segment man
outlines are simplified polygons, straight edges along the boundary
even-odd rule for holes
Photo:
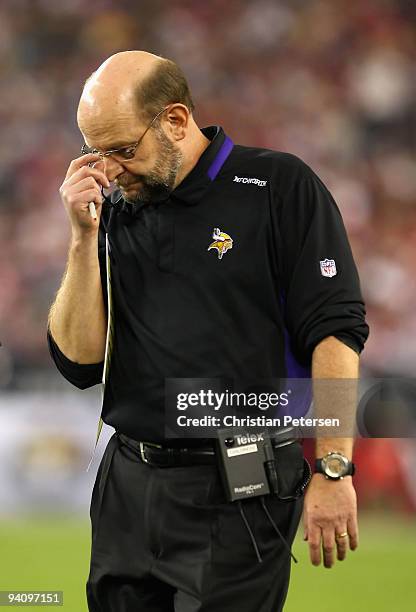
[[[88,153],[71,162],[60,192],[73,230],[66,271],[49,316],[48,337],[50,352],[63,375],[81,389],[100,383],[105,359],[105,393],[101,418],[117,430],[107,447],[98,472],[91,503],[92,549],[87,595],[90,611],[219,611],[276,612],[283,607],[289,582],[290,562],[287,546],[293,542],[304,500],[299,484],[304,469],[300,442],[275,449],[277,461],[290,492],[289,502],[268,495],[269,517],[257,498],[244,500],[245,515],[240,515],[236,505],[226,501],[211,445],[200,439],[169,439],[165,437],[164,391],[166,378],[254,379],[311,376],[318,379],[357,379],[359,355],[368,334],[358,278],[339,211],[327,189],[309,167],[293,155],[234,145],[219,126],[199,129],[193,117],[193,104],[184,75],[173,62],[141,51],[129,51],[110,56],[86,82],[78,109],[78,122]],[[317,438],[316,449],[320,472],[313,475],[305,497],[304,526],[312,563],[328,566],[345,558],[348,545],[355,550],[358,540],[355,493],[351,480],[352,437],[323,437]],[[354,398],[347,393],[341,410],[353,417]],[[314,398],[322,414],[329,413],[327,396]],[[101,194],[112,182],[117,188],[110,201]],[[98,218],[89,213],[94,202]]]

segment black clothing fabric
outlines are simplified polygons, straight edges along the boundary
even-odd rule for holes
[[[88,388],[101,381],[103,366],[103,361],[95,364],[79,364],[68,359],[65,354],[61,351],[59,347],[54,340],[48,327],[47,336],[48,347],[51,356],[59,372],[70,382],[75,386],[83,390]]]
[[[255,540],[261,559],[259,563],[251,539],[236,503],[226,503],[219,473],[214,465],[197,465],[189,467],[155,468],[141,462],[136,453],[121,442],[116,433],[108,444],[100,465],[93,491],[91,504],[92,546],[90,572],[86,587],[88,604],[90,612],[202,612],[234,611],[245,612],[278,612],[282,610],[288,589],[291,559],[287,549],[277,535],[258,498],[245,499],[242,503],[244,516]],[[271,517],[289,545],[293,542],[303,506],[303,495],[294,501],[282,501],[274,496],[266,496],[264,500]],[[301,444],[280,449],[279,461],[287,454],[284,470],[289,489],[295,491],[303,470],[303,456]]]
[[[221,128],[214,126],[202,130],[211,141],[194,168],[164,202],[135,205],[120,200],[113,206],[104,205],[100,223],[98,252],[105,303],[107,309],[107,292],[105,271],[105,234],[109,239],[114,312],[114,345],[104,397],[102,415],[103,421],[136,440],[164,442],[164,388],[166,378],[223,378],[239,379],[292,378],[309,376],[313,349],[325,336],[334,335],[360,354],[368,333],[358,276],[340,213],[330,193],[320,179],[302,160],[291,154],[233,144]],[[62,353],[48,330],[48,346],[58,369],[70,382],[82,389],[100,383],[104,363],[82,365],[69,361]],[[228,249],[212,245],[218,232],[222,232],[221,241],[227,241]],[[329,274],[323,266],[329,260]]]

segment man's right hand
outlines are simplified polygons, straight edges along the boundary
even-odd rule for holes
[[[72,231],[73,236],[80,237],[90,234],[96,234],[98,230],[103,198],[101,192],[100,185],[108,188],[110,184],[104,172],[104,165],[98,154],[86,154],[72,161],[69,167],[64,181],[59,190],[60,195],[71,223]],[[90,202],[94,202],[97,213],[97,219],[93,219],[90,214],[88,206]],[[88,165],[94,163],[94,168]]]

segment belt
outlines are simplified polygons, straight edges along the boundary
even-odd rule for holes
[[[163,447],[159,445],[148,442],[138,441],[129,437],[121,433],[117,433],[121,442],[136,452],[139,458],[145,463],[159,467],[173,467],[186,466],[198,464],[215,464],[215,452],[213,446],[206,446],[195,448],[189,448],[183,447],[175,448]]]
[[[175,467],[205,464],[216,464],[216,456],[214,446],[205,446],[194,448],[181,447],[177,448],[167,447],[148,442],[138,441],[118,432],[117,435],[121,443],[127,446],[136,453],[142,462],[157,467]],[[287,438],[279,441],[272,439],[272,444],[275,449],[295,442],[298,438]]]

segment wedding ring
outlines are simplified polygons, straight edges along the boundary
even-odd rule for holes
[[[336,539],[340,539],[344,538],[348,536],[348,533],[346,532],[344,532],[340,534],[336,534]]]

